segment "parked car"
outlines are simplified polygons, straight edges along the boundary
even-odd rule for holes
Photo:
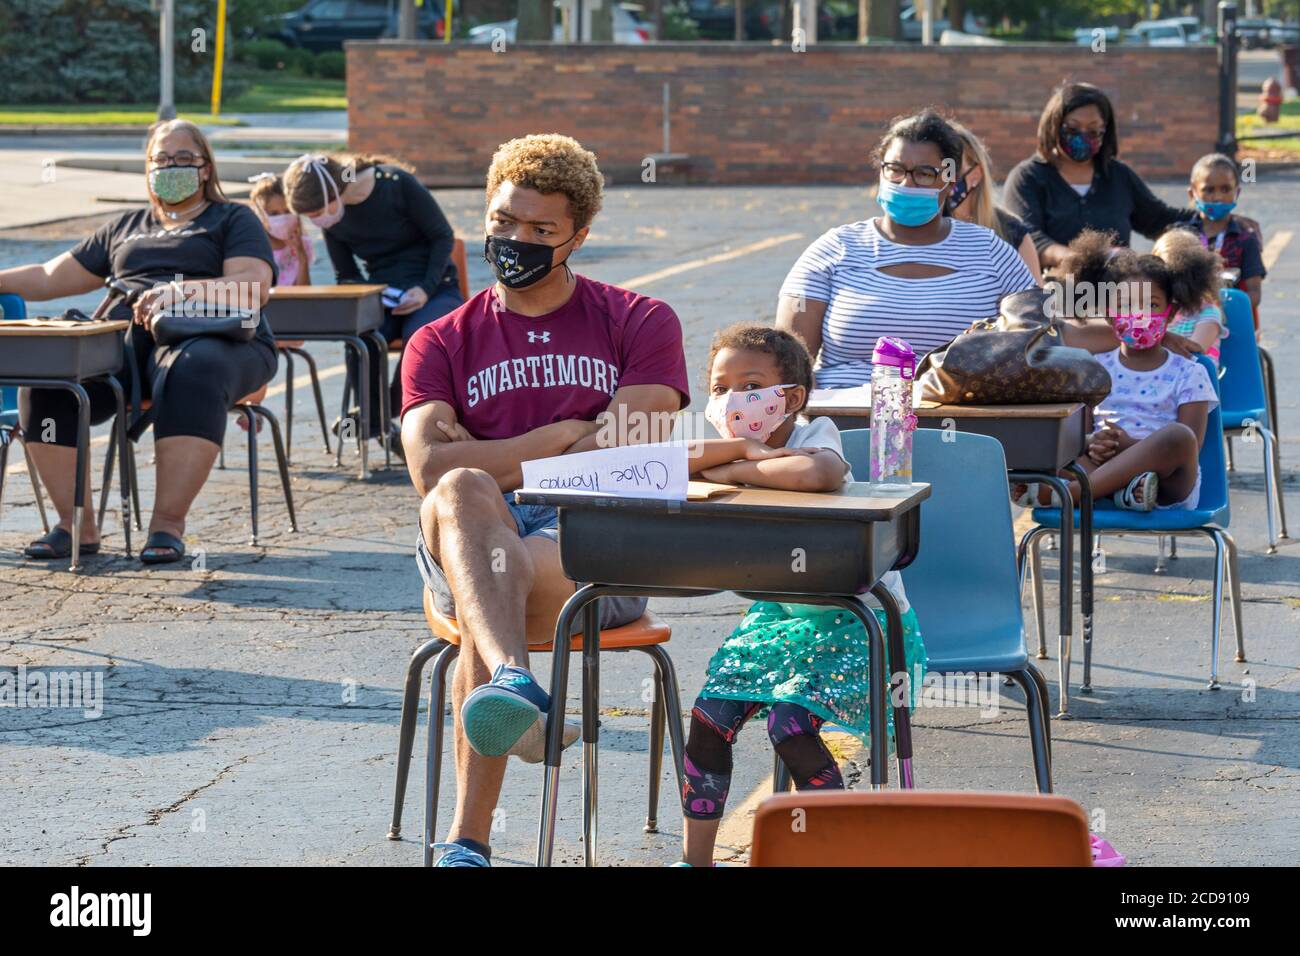
[[[687,0],[688,17],[695,22],[701,39],[734,41],[735,33],[734,25],[735,19],[734,5],[728,0]],[[782,27],[783,5],[778,2],[746,2],[743,13],[746,40],[769,40],[775,38]]]
[[[1271,31],[1274,26],[1282,26],[1280,21],[1258,18],[1254,19],[1240,19],[1237,23],[1237,33],[1240,44],[1244,49],[1267,48],[1273,46]]]
[[[312,0],[301,8],[280,18],[278,24],[267,32],[291,47],[299,47],[315,52],[342,49],[343,41],[351,39],[374,39],[398,36],[398,0]],[[417,8],[417,36],[425,40],[443,37],[443,4],[427,2]]]
[[[1172,20],[1143,21],[1134,25],[1125,36],[1125,43],[1164,47],[1190,45],[1182,22]]]
[[[1205,30],[1202,26],[1201,22],[1196,16],[1183,16],[1167,18],[1182,25],[1187,41],[1194,44],[1210,41],[1213,30]]]
[[[1274,45],[1295,45],[1300,44],[1300,23],[1282,23],[1275,27],[1270,28],[1270,39]]]
[[[915,4],[911,4],[900,10],[900,19],[902,27],[902,38],[907,41],[920,42],[923,36],[922,10]],[[985,34],[986,22],[967,11],[961,32],[976,35]],[[944,31],[951,28],[947,18],[936,17],[933,22],[933,34],[936,42]]]
[[[644,44],[651,42],[653,26],[643,19],[640,12],[642,8],[636,4],[617,4],[613,9],[614,13],[613,31],[615,44]],[[498,36],[507,43],[515,43],[517,31],[517,17],[509,20],[488,23],[475,26],[468,31],[468,41],[472,43],[491,43]],[[552,38],[559,43],[564,40],[561,13],[557,6]]]

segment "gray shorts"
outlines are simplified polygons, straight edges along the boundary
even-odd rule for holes
[[[505,493],[503,497],[515,521],[520,538],[542,536],[558,543],[558,514],[553,507],[538,505],[523,505],[515,503],[513,493]],[[446,617],[455,618],[455,605],[449,583],[442,569],[428,551],[421,531],[417,538],[416,561],[425,586],[432,592],[436,609]],[[612,596],[598,599],[599,626],[604,630],[630,623],[638,619],[644,613],[648,599],[644,597]],[[581,614],[575,623],[574,633],[580,633],[581,626]]]

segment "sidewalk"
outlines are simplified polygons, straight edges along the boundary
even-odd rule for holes
[[[134,204],[148,201],[143,174],[144,127],[135,132],[87,136],[85,131],[70,133],[33,132],[0,129],[0,182],[7,184],[0,205],[0,231],[75,217],[122,211],[124,203]],[[323,111],[313,112],[233,115],[249,124],[244,126],[200,126],[210,138],[228,194],[238,197],[247,193],[249,176],[265,171],[281,171],[294,157],[307,150],[335,150],[347,147],[346,111]]]

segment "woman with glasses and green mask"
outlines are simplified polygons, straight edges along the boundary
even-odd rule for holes
[[[109,220],[71,250],[44,263],[0,270],[0,290],[34,302],[93,293],[111,276],[138,294],[132,306],[117,304],[108,317],[132,321],[127,360],[117,376],[129,396],[135,390],[153,405],[137,427],[153,426],[157,486],[148,540],[140,558],[146,563],[175,562],[183,556],[186,516],[217,458],[232,405],[269,382],[278,366],[274,341],[264,317],[249,343],[203,335],[167,347],[154,341],[152,326],[161,309],[181,307],[201,313],[233,309],[257,312],[265,303],[274,279],[274,255],[265,230],[251,208],[227,200],[220,186],[211,148],[200,130],[191,123],[174,119],[152,127],[145,150],[149,205]],[[70,554],[77,425],[76,402],[63,391],[25,388],[19,395],[25,433],[43,438],[29,445],[31,456],[60,517],[50,533],[32,542],[24,552],[33,559],[61,558]],[[92,423],[104,422],[114,413],[114,398],[106,384],[88,384]],[[100,543],[94,522],[83,524],[80,554],[96,554]],[[85,508],[91,508],[91,481],[86,480]]]
[[[1035,279],[1017,252],[991,229],[945,215],[946,206],[962,167],[963,142],[948,122],[931,109],[894,121],[873,156],[880,173],[877,196],[883,215],[832,228],[806,249],[790,271],[780,290],[776,327],[800,334],[813,356],[818,387],[848,387],[868,383],[871,375],[871,356],[878,338],[887,335],[905,339],[920,357],[954,338],[974,321],[996,314],[1001,297],[1036,286]]]

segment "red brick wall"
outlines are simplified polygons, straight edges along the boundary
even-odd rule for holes
[[[671,83],[671,148],[692,155],[691,180],[718,183],[860,183],[872,178],[867,156],[891,117],[933,104],[957,116],[986,141],[1001,175],[1033,151],[1037,118],[1052,86],[1067,78],[1097,83],[1115,102],[1123,157],[1147,177],[1185,176],[1195,158],[1211,149],[1216,135],[1217,86],[1214,48],[1119,48],[1098,55],[1086,47],[1032,46],[970,48],[829,44],[795,54],[786,47],[705,43],[652,45],[522,46],[495,53],[486,45],[356,42],[347,44],[350,148],[394,153],[414,163],[430,185],[480,184],[496,145],[529,132],[563,132],[597,152],[603,170],[624,183],[638,178],[643,158],[662,147],[662,84]]]

